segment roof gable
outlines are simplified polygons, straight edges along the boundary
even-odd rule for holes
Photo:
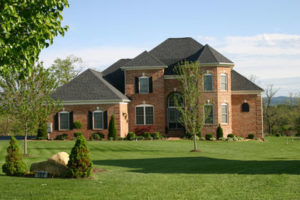
[[[166,65],[153,55],[152,55],[146,51],[145,51],[140,54],[124,65],[124,68],[129,67],[136,67],[151,66],[153,67],[158,66],[156,67],[162,66],[166,66]]]
[[[234,70],[232,70],[231,73],[231,90],[234,91],[245,91],[249,90],[256,91],[264,91],[264,90],[251,81]]]

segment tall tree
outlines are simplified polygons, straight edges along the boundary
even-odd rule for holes
[[[200,101],[203,92],[202,83],[203,78],[201,70],[200,63],[198,62],[184,62],[183,64],[176,67],[176,71],[178,75],[178,79],[181,84],[180,91],[183,97],[183,104],[180,103],[180,100],[175,98],[175,103],[178,110],[181,114],[180,120],[181,124],[185,127],[185,131],[193,135],[194,147],[193,151],[197,151],[196,135],[200,133],[204,123],[203,114],[203,107],[204,103]]]
[[[55,77],[57,81],[58,86],[61,86],[67,83],[72,79],[76,77],[82,70],[81,66],[82,62],[82,59],[78,57],[74,56],[71,55],[64,59],[57,58],[54,62],[50,69],[51,73],[54,74]]]
[[[11,71],[17,72],[20,77],[21,78],[31,74],[32,67],[37,60],[42,49],[52,44],[55,36],[59,35],[63,36],[68,27],[61,24],[62,20],[62,12],[64,8],[69,6],[68,0],[3,0],[0,3],[0,61],[0,75],[7,74]]]
[[[56,82],[54,77],[50,74],[49,70],[43,68],[43,67],[40,63],[32,68],[32,76],[27,76],[22,79],[17,79],[21,74],[16,72],[12,73],[8,76],[1,77],[0,83],[0,87],[3,88],[3,92],[0,95],[0,101],[3,107],[7,112],[21,122],[21,125],[24,130],[24,154],[27,154],[27,137],[29,132],[36,132],[37,126],[41,122],[45,123],[47,119],[50,114],[56,112],[60,107],[60,101],[52,99],[50,95],[56,87]]]
[[[273,133],[273,126],[275,125],[276,121],[276,110],[272,108],[272,107],[271,103],[274,96],[275,96],[279,89],[276,89],[272,86],[274,85],[268,85],[266,89],[265,88],[265,93],[266,97],[263,103],[264,103],[264,111],[265,109],[264,116],[264,121],[266,122],[268,133],[271,134]]]

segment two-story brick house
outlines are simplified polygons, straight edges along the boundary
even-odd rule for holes
[[[90,69],[85,71],[68,83],[57,89],[52,97],[61,99],[63,103],[63,110],[55,114],[52,118],[53,130],[50,134],[51,139],[62,133],[67,133],[72,137],[75,130],[72,130],[73,121],[80,121],[83,125],[81,130],[87,138],[94,132],[101,132],[107,135],[107,127],[110,116],[114,114],[119,135],[124,138],[129,131],[139,132],[144,131],[157,131],[167,136],[184,136],[184,131],[178,120],[179,114],[174,103],[174,97],[180,98],[180,84],[174,69],[180,63],[184,61],[199,62],[204,75],[204,88],[202,99],[204,106],[210,108],[206,116],[210,116],[205,121],[205,125],[202,131],[203,135],[207,133],[215,133],[219,123],[223,127],[225,136],[230,133],[237,135],[246,136],[251,133],[259,137],[263,137],[262,116],[262,102],[261,95],[262,89],[237,72],[233,70],[234,63],[208,45],[203,46],[192,38],[169,38],[150,51],[145,51],[132,59],[121,59],[109,67],[101,73]]]

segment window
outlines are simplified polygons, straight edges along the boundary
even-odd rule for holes
[[[154,123],[154,111],[153,106],[149,105],[141,105],[136,107],[136,124],[139,125],[150,125]]]
[[[181,113],[180,112],[178,109],[178,107],[182,107],[183,105],[183,98],[181,94],[177,93],[172,93],[168,98],[168,126],[170,129],[174,129],[183,128],[183,127],[180,122]]]
[[[139,89],[140,93],[149,93],[149,78],[144,76],[140,77],[139,78]]]
[[[204,77],[204,91],[212,91],[213,89],[213,79],[212,74],[205,74]]]
[[[222,104],[222,123],[228,123],[228,104]]]
[[[204,105],[204,120],[205,124],[213,124],[214,122],[214,108],[212,104],[208,104]]]
[[[245,103],[242,104],[242,112],[249,112],[250,108],[249,109],[249,104],[245,102]]]
[[[69,130],[70,128],[70,121],[69,112],[63,111],[59,113],[59,125],[60,123],[59,129],[62,130]]]
[[[103,112],[99,110],[95,111],[93,113],[93,129],[103,129],[104,127],[104,121]]]
[[[221,82],[220,80],[221,84],[221,90],[223,91],[227,91],[228,89],[228,81],[227,74],[221,74]]]

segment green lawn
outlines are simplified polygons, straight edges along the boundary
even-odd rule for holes
[[[194,199],[201,199],[208,200],[212,199],[233,200],[259,199],[270,200],[278,199],[282,200],[289,199],[293,200],[300,199],[300,140],[286,144],[286,138],[272,138],[268,137],[266,142],[251,141],[247,142],[198,142],[199,149],[203,151],[199,153],[188,152],[192,149],[192,141],[144,141],[88,142],[91,152],[91,156],[96,168],[106,169],[106,172],[94,174],[92,179],[45,179],[29,178],[7,177],[0,170],[0,199],[48,200],[65,199],[91,199],[95,200],[102,199],[141,200],[146,199],[161,200]],[[24,159],[28,164],[45,160],[53,154],[62,151],[70,152],[75,141],[33,141],[29,143],[30,157]],[[0,141],[0,164],[3,164],[8,141]]]

